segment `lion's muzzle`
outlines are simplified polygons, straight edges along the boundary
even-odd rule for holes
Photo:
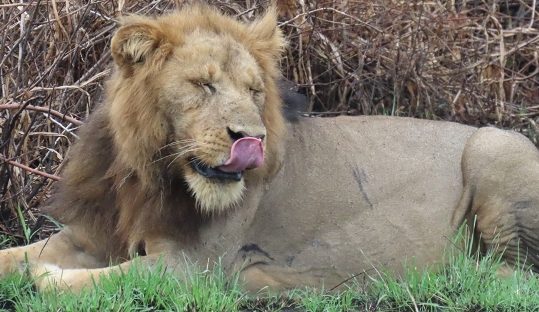
[[[263,165],[264,161],[264,150],[262,142],[262,139],[254,137],[245,137],[235,141],[231,147],[230,156],[223,165],[216,167],[211,167],[198,160],[195,158],[189,160],[191,166],[196,172],[205,177],[211,179],[217,179],[223,182],[228,181],[239,181],[242,179],[244,170],[257,168]]]
[[[206,178],[211,179],[216,179],[222,182],[229,181],[241,181],[243,176],[243,172],[225,172],[215,168],[209,166],[196,159],[192,159],[190,162],[192,168],[199,174]]]

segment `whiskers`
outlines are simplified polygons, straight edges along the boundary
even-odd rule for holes
[[[152,162],[154,163],[159,162],[172,157],[172,160],[167,164],[167,168],[171,166],[175,161],[181,157],[202,149],[204,145],[199,143],[192,139],[186,139],[184,140],[180,140],[169,143],[160,148],[159,151],[161,152],[166,149],[170,149],[175,152],[162,156]]]
[[[197,144],[196,140],[192,139],[182,139],[184,140],[180,140],[174,141],[163,146],[158,150],[161,151],[166,148],[173,147],[179,145],[185,144],[186,145],[193,144]]]

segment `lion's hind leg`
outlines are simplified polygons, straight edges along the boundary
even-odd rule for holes
[[[500,130],[492,128],[484,128],[478,130],[468,141],[463,154],[462,165],[465,191],[455,214],[457,222],[466,218],[475,222],[474,226],[480,239],[480,245],[486,249],[494,250],[502,255],[506,263],[513,265],[531,265],[534,271],[539,272],[539,153],[534,145],[522,135],[513,132]]]

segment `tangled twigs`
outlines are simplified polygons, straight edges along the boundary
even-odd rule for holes
[[[286,78],[295,81],[310,99],[309,114],[318,116],[387,114],[456,121],[477,126],[494,125],[519,131],[539,145],[539,19],[536,0],[461,0],[403,1],[397,0],[311,1],[273,0],[279,8],[279,24],[289,44],[282,62],[282,71]],[[193,1],[177,0],[104,1],[92,0],[47,1],[39,0],[2,0],[0,7],[0,149],[0,223],[16,237],[21,231],[15,210],[21,206],[31,213],[50,192],[50,187],[55,178],[43,179],[37,169],[58,173],[75,136],[74,131],[102,99],[104,78],[110,74],[110,40],[120,16],[127,14],[159,14]],[[257,18],[271,0],[206,0],[211,4],[245,21]],[[30,217],[27,221],[32,225],[35,220]]]
[[[19,163],[12,160],[1,159],[4,161],[14,166],[22,169],[31,173],[39,175],[55,181],[59,181],[62,179],[59,176],[40,171]]]
[[[58,117],[75,125],[79,126],[83,124],[83,122],[74,118],[67,116],[66,115],[59,112],[51,109],[47,107],[43,107],[30,105],[14,104],[0,104],[0,110],[9,109],[18,109],[22,108],[35,111],[47,113]]]

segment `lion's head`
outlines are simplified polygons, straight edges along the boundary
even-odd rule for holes
[[[119,157],[116,162],[135,173],[143,185],[151,186],[165,171],[175,171],[181,174],[201,209],[207,212],[219,211],[236,204],[242,197],[247,182],[252,177],[271,174],[277,168],[280,142],[284,129],[276,78],[279,73],[277,66],[284,42],[281,32],[277,28],[275,11],[270,8],[263,18],[251,23],[243,23],[222,14],[209,7],[199,5],[157,18],[134,16],[124,18],[111,43],[113,56],[117,69],[110,81],[108,91],[110,125]]]

